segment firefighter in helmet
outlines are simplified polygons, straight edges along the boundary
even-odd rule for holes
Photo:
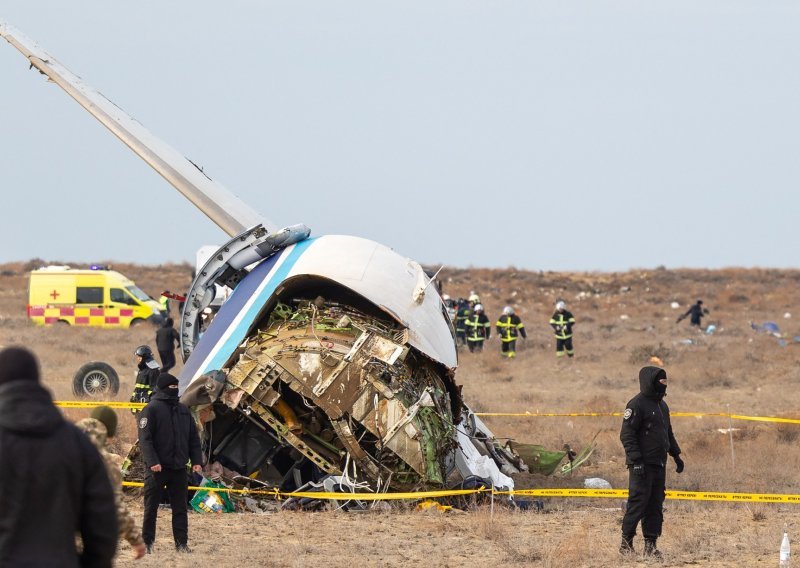
[[[565,351],[568,357],[573,358],[574,352],[572,338],[573,333],[572,329],[575,323],[575,319],[572,313],[566,309],[566,305],[564,301],[559,300],[556,304],[556,310],[551,318],[549,323],[554,328],[556,343],[556,357],[563,357]]]
[[[133,392],[129,402],[142,403],[148,403],[152,394],[155,389],[157,379],[161,369],[155,360],[151,348],[147,345],[140,345],[134,352],[137,362],[138,370]],[[136,409],[131,409],[132,413],[136,414],[140,410]]]
[[[518,336],[525,338],[527,337],[525,329],[519,317],[511,306],[506,306],[495,325],[499,336],[501,340],[501,354],[509,358],[514,358],[516,355],[516,343]]]
[[[467,339],[468,347],[470,352],[482,352],[484,341],[489,339],[490,335],[491,325],[489,319],[484,313],[482,304],[476,304],[473,309],[473,313],[465,320],[465,326],[467,333]]]

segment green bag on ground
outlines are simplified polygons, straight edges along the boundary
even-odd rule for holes
[[[190,503],[191,507],[198,512],[211,512],[215,513],[232,512],[236,509],[231,500],[227,491],[209,491],[201,489],[196,492]],[[221,488],[225,486],[205,478],[201,484],[201,487],[216,488]]]

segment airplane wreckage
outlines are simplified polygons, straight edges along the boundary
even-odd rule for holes
[[[0,21],[0,35],[24,55],[35,68],[57,84],[221,228],[230,238],[198,272],[187,295],[179,327],[184,367],[179,377],[182,401],[191,407],[199,425],[207,460],[227,475],[226,482],[260,483],[286,491],[323,486],[376,491],[485,486],[513,489],[512,475],[527,470],[552,473],[566,455],[571,460],[560,469],[565,474],[585,460],[594,448],[590,445],[576,457],[571,451],[549,452],[538,446],[502,446],[480,419],[465,404],[455,378],[457,355],[452,325],[441,298],[420,265],[373,241],[350,236],[311,237],[308,227],[296,225],[279,230],[250,207],[80,79],[20,32]],[[218,284],[234,289],[206,330],[200,334],[201,316],[213,299]]]

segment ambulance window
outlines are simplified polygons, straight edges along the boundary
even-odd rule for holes
[[[129,295],[123,290],[118,288],[110,288],[110,298],[111,302],[127,304],[128,305],[137,305],[136,301]]]
[[[140,301],[144,302],[145,301],[150,300],[149,296],[136,286],[129,286],[125,288],[131,295]]]
[[[103,287],[76,287],[76,304],[103,304]]]

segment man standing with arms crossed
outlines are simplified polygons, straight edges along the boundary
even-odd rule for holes
[[[200,442],[194,420],[188,408],[178,401],[178,379],[169,373],[161,373],[157,380],[157,391],[139,416],[138,423],[139,442],[146,468],[144,494],[144,515],[142,533],[147,552],[152,554],[156,527],[157,513],[162,491],[166,486],[172,510],[172,528],[176,551],[190,553],[188,545],[188,515],[187,510],[188,490],[187,462],[191,461],[193,471],[200,473],[202,459]]]
[[[662,555],[655,544],[662,531],[667,455],[671,455],[675,461],[677,474],[684,470],[684,463],[680,456],[681,451],[672,431],[668,406],[664,401],[667,385],[667,376],[664,369],[652,365],[641,368],[639,375],[640,393],[628,402],[623,417],[620,439],[624,447],[629,475],[629,494],[626,511],[622,523],[622,539],[619,550],[622,555],[634,553],[633,540],[639,520],[645,541],[644,555],[648,557],[660,559]]]

